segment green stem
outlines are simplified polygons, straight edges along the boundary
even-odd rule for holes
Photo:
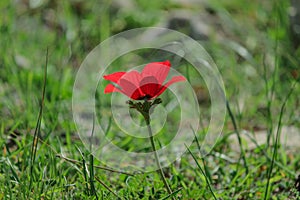
[[[163,101],[159,98],[158,98],[151,102],[152,101],[147,101],[147,98],[145,98],[143,103],[139,102],[134,102],[130,100],[126,103],[129,104],[129,107],[135,109],[139,112],[141,113],[145,120],[148,130],[150,138],[151,145],[155,156],[155,160],[158,168],[160,169],[158,170],[162,178],[164,184],[169,194],[168,197],[172,196],[172,199],[176,200],[175,199],[173,196],[174,194],[168,184],[165,177],[160,163],[158,154],[156,150],[154,139],[150,123],[150,109],[152,106],[160,104]]]
[[[160,163],[158,153],[157,153],[154,141],[154,139],[152,131],[150,124],[150,117],[148,113],[148,116],[144,116],[147,126],[150,138],[151,145],[155,156],[156,163],[159,169],[159,172],[162,178],[164,184],[167,190],[170,195],[172,194],[172,191],[167,182],[163,171]]]

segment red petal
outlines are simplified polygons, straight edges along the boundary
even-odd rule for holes
[[[118,83],[118,82],[123,75],[127,73],[125,72],[115,72],[115,73],[107,75],[104,75],[103,78],[112,82],[117,83]]]
[[[164,86],[164,87],[168,87],[172,84],[177,82],[186,81],[186,78],[183,76],[175,76],[171,78],[172,79],[168,81]]]
[[[105,87],[104,92],[105,94],[115,92],[122,92],[120,90],[113,85],[111,84],[109,84]]]
[[[138,99],[143,96],[142,92],[140,91],[139,87],[132,83],[132,82],[122,78],[121,80],[120,78],[120,82],[119,84],[122,89],[122,92],[129,97],[133,99]]]
[[[168,87],[174,83],[184,81],[186,81],[186,78],[183,76],[173,76],[175,77],[171,77],[173,78],[167,82],[164,86],[162,86],[160,90],[160,91],[152,98],[157,97],[163,93]]]
[[[168,75],[170,69],[171,63],[167,60],[168,61],[160,62],[155,62],[147,64],[144,68],[142,72],[142,77],[150,76],[154,76],[157,79],[158,83],[158,84],[162,85]]]
[[[141,74],[137,71],[135,70],[133,70],[129,72],[124,75],[120,80],[127,80],[127,81],[132,83],[133,84],[137,87],[139,86],[139,82],[140,82],[142,78]]]
[[[145,96],[141,94],[140,89],[140,88],[136,89],[131,95],[132,96],[128,96],[132,99],[136,100],[140,100]]]
[[[157,62],[157,63],[171,67],[171,64],[169,60],[168,60],[161,62]]]
[[[144,93],[145,97],[151,98],[156,95],[159,91],[159,89],[161,86],[158,82],[156,78],[152,76],[148,76],[148,77],[143,78],[140,83],[140,88],[143,93]]]
[[[104,92],[105,94],[115,92],[119,92],[124,94],[130,98],[131,98],[135,100],[139,100],[141,97],[141,96],[138,89],[131,94],[129,94],[119,89],[113,85],[112,84],[108,84],[105,89]]]

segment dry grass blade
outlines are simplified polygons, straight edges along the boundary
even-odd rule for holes
[[[107,167],[99,166],[94,165],[94,168],[96,168],[112,172],[123,174],[131,176],[133,176],[135,175],[127,172],[126,172],[113,169]],[[74,164],[79,165],[81,164],[81,162],[73,159],[67,158],[59,154],[56,155],[56,156],[65,160]],[[88,163],[85,165],[89,165]]]
[[[113,191],[102,181],[96,176],[95,175],[95,179],[108,190],[115,196],[119,199],[123,199],[120,197]]]
[[[34,162],[36,157],[38,141],[40,134],[41,123],[43,112],[44,105],[45,95],[47,80],[47,75],[48,57],[48,49],[47,47],[46,56],[46,61],[44,71],[44,77],[42,93],[42,98],[41,100],[39,113],[37,122],[34,134],[31,150],[31,156],[30,175],[30,179],[29,190],[30,192],[31,188],[33,180],[33,172]]]

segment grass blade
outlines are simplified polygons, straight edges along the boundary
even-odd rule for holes
[[[84,177],[86,190],[86,194],[88,195],[90,194],[89,192],[88,181],[87,170],[88,172],[85,159],[83,154],[79,148],[77,147],[78,150],[82,158],[82,168]]]
[[[100,169],[112,172],[123,174],[130,176],[134,176],[134,174],[129,173],[122,171],[117,170],[110,168],[107,167],[94,165],[94,168]],[[77,160],[72,159],[62,156],[64,155],[57,154],[56,156],[60,158],[64,159],[64,160],[77,165],[80,166],[81,164],[81,162]],[[90,165],[88,164],[86,163],[86,165]]]
[[[209,179],[206,175],[204,171],[201,167],[195,156],[187,146],[185,145],[187,149],[193,158],[202,174],[204,175],[206,182],[212,195],[215,200],[217,200],[217,199],[212,189]]]
[[[270,181],[272,172],[277,155],[279,140],[281,131],[282,119],[282,118],[286,104],[290,96],[294,90],[295,86],[298,83],[296,82],[295,82],[290,90],[283,103],[280,110],[280,113],[277,127],[275,139],[275,142],[273,150],[272,158],[270,167],[268,171],[267,179],[267,183],[265,191],[264,200],[269,199],[270,191]]]
[[[90,153],[90,161],[89,159],[90,163],[89,167],[90,177],[89,176],[90,184],[91,195],[94,195],[96,198],[98,200],[98,198],[94,183],[94,163],[93,165],[94,161],[93,155],[94,154]],[[93,126],[91,135],[90,144],[90,152],[92,152],[92,144],[94,131],[95,121],[95,117],[93,117]]]
[[[235,118],[232,112],[228,101],[226,101],[226,106],[231,120],[234,128],[234,130],[237,136],[238,140],[241,153],[241,158],[243,159],[245,170],[246,168],[246,173],[247,175],[249,171],[247,163],[245,154],[241,139],[240,133],[238,128],[236,122]]]
[[[37,121],[33,139],[31,150],[31,155],[30,153],[31,158],[30,171],[30,180],[28,192],[32,191],[31,190],[32,185],[33,181],[33,169],[37,151],[38,140],[40,136],[41,128],[41,123],[43,112],[44,105],[45,95],[47,80],[47,75],[48,57],[48,49],[47,47],[46,56],[46,61],[44,71],[44,77],[42,93],[42,98],[41,100],[39,113]]]
[[[182,190],[182,188],[180,188],[174,191],[170,194],[169,194],[165,197],[159,200],[165,200],[171,197],[174,197],[178,192]]]
[[[119,194],[117,194],[111,189],[102,181],[96,176],[95,175],[95,179],[108,190],[116,197],[119,199],[123,199],[119,196],[117,195]]]

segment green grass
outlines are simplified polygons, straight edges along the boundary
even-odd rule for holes
[[[111,168],[95,158],[80,140],[72,116],[72,91],[76,73],[81,63],[90,50],[113,34],[136,27],[153,26],[161,20],[168,18],[168,12],[183,8],[196,14],[205,10],[202,4],[182,4],[177,1],[153,1],[149,4],[144,1],[134,1],[133,5],[116,10],[110,1],[43,1],[36,7],[23,1],[16,2],[4,0],[0,2],[0,179],[0,199],[167,199],[169,195],[158,173],[140,173],[132,174]],[[299,69],[300,61],[296,55],[299,50],[293,48],[288,29],[289,25],[287,13],[290,1],[241,1],[211,0],[204,4],[213,11],[221,29],[210,36],[208,41],[200,41],[216,62],[224,81],[229,109],[225,121],[222,137],[207,156],[200,158],[197,151],[198,139],[194,144],[182,157],[163,171],[176,199],[298,199],[300,194],[294,187],[296,178],[300,173],[300,146],[291,148],[280,139],[282,127],[294,127],[300,129]],[[180,72],[186,75],[196,91],[200,92],[201,128],[195,134],[199,137],[204,132],[210,116],[210,102],[205,84],[183,60],[177,67]],[[116,128],[113,120],[107,133],[114,143],[127,150],[149,151],[152,147],[145,140],[116,134]],[[119,66],[132,60],[136,63],[142,63],[146,59],[153,61],[157,59],[172,58],[168,53],[142,50],[116,60],[114,64]],[[103,86],[99,86],[96,94],[98,119],[109,121],[109,95],[102,98]],[[173,138],[172,131],[178,127],[174,125],[163,129],[156,139],[161,144],[167,144]],[[180,112],[175,109],[169,119],[173,123],[180,119]],[[258,141],[255,136],[260,129],[264,131],[266,141]],[[166,93],[162,97],[165,102],[173,98],[172,93]],[[222,34],[222,39],[218,40],[217,34]],[[250,142],[256,145],[249,148]],[[240,138],[235,143],[234,138]]]

